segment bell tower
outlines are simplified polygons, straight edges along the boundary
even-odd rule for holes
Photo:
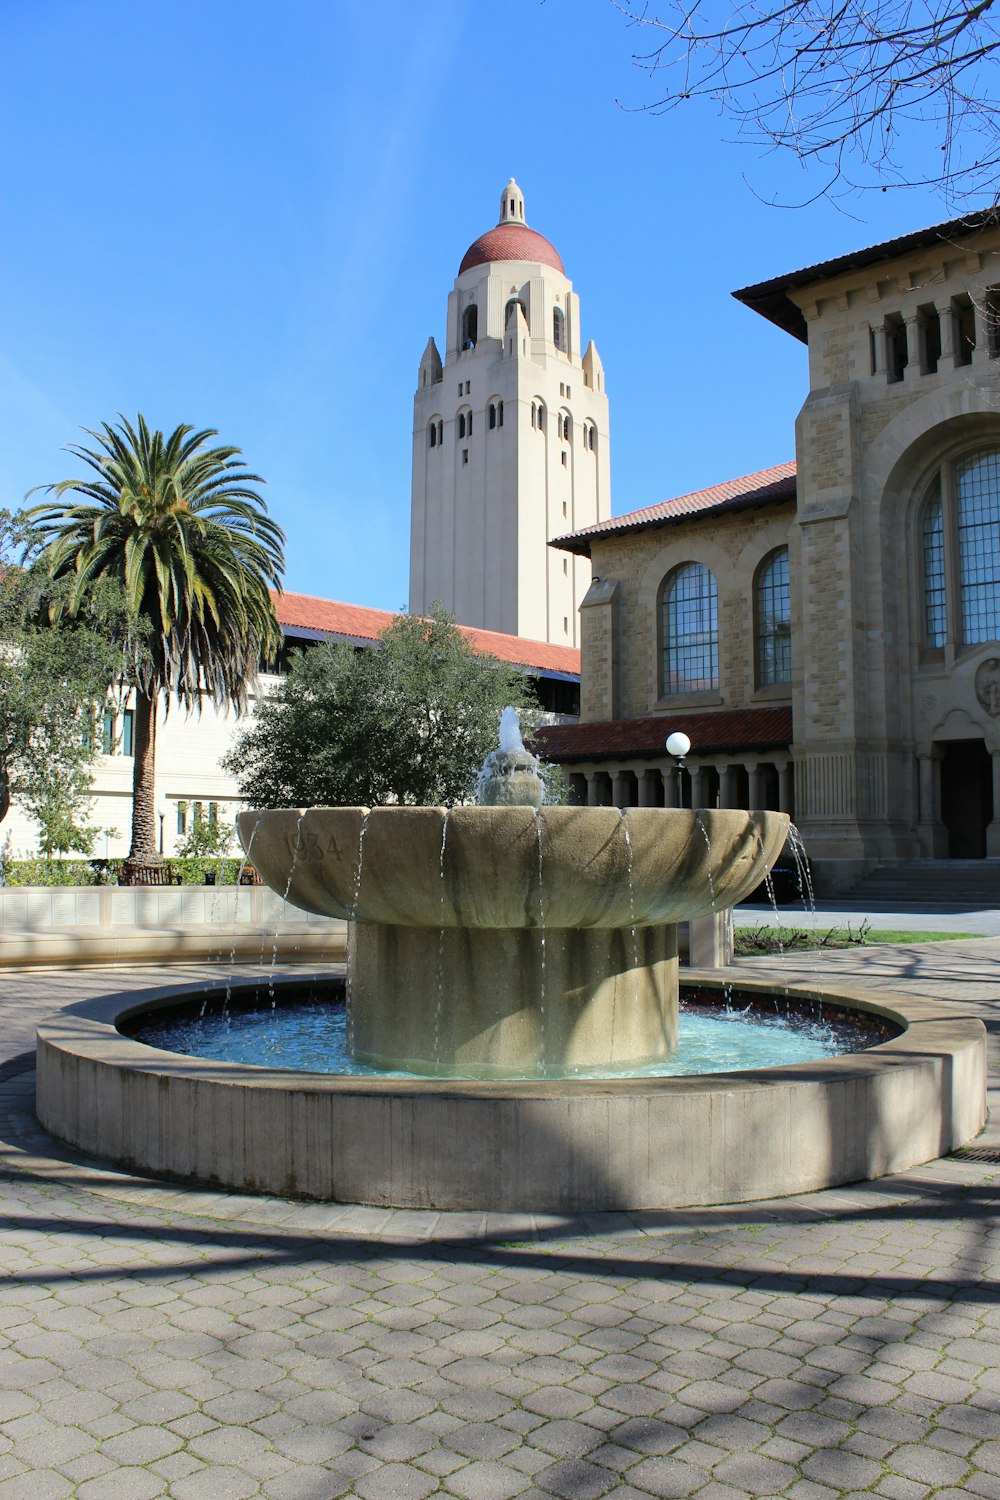
[[[526,224],[523,193],[512,177],[501,195],[498,224],[474,241],[463,258],[448,301],[444,361],[431,337],[420,362],[414,408],[411,508],[410,611],[421,614],[439,600],[460,623],[563,645],[579,646],[579,607],[590,583],[590,561],[550,549],[548,539],[610,517],[608,404],[602,365],[593,342],[582,345],[579,302],[553,244]]]

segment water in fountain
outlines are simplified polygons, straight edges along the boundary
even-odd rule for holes
[[[476,802],[484,806],[529,806],[540,807],[544,799],[544,783],[540,762],[524,747],[517,710],[509,706],[501,713],[498,749],[489,752],[478,775],[476,785]]]

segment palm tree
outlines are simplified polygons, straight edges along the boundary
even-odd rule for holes
[[[100,431],[85,429],[99,447],[68,447],[94,474],[37,488],[56,498],[29,511],[40,559],[52,576],[70,580],[65,608],[71,616],[80,610],[91,586],[110,575],[123,586],[132,628],[128,662],[135,686],[133,817],[129,865],[158,863],[154,791],[156,712],[161,695],[198,712],[204,695],[217,705],[244,710],[262,658],[274,657],[281,639],[269,586],[280,589],[284,537],[253,485],[264,482],[246,470],[237,447],[205,447],[218,433],[180,425],[168,438],[150,429],[140,413],[134,426],[120,415],[118,428],[103,423]]]

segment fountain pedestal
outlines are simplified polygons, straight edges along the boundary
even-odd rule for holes
[[[352,1051],[359,1060],[378,1066],[429,1074],[486,1077],[549,1076],[623,1068],[662,1058],[677,1045],[677,937],[675,924],[626,928],[429,929],[356,922],[351,936]]]

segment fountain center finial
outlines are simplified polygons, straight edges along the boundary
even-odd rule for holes
[[[539,760],[524,748],[517,710],[509,706],[503,710],[500,718],[499,747],[488,754],[477,779],[476,796],[478,804],[486,806],[527,806],[540,807],[544,799],[544,784]]]

